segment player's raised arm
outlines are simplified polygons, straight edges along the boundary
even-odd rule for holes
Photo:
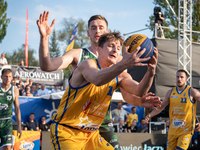
[[[170,96],[171,90],[168,90],[166,94],[165,95],[164,100],[162,102],[161,107],[158,107],[157,110],[153,110],[151,113],[146,116],[145,121],[148,122],[150,118],[155,116],[159,114],[169,103],[170,99]]]
[[[18,125],[17,135],[18,134],[19,134],[19,138],[20,138],[22,134],[21,127],[21,114],[19,106],[19,92],[18,88],[14,87],[14,97],[15,95],[14,100],[15,111],[15,115]]]
[[[63,56],[51,59],[49,49],[49,44],[48,39],[49,41],[49,36],[51,33],[53,29],[53,27],[55,23],[55,18],[52,22],[50,26],[49,27],[48,20],[49,12],[44,11],[42,15],[41,13],[40,16],[38,20],[37,21],[38,28],[40,33],[40,41],[39,52],[39,56],[40,68],[44,71],[53,71],[62,69],[66,68],[70,64],[72,64],[75,69],[76,65],[74,67],[72,62],[76,61],[77,57],[79,57],[80,51],[80,49],[72,50],[69,51],[63,55]]]

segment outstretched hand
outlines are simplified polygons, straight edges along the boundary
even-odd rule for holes
[[[196,123],[195,126],[196,126],[194,131],[199,132],[200,132],[200,123]]]
[[[141,48],[142,47],[138,47],[131,53],[128,52],[129,46],[125,47],[124,46],[123,57],[122,61],[123,63],[126,67],[127,68],[131,68],[137,66],[147,66],[147,64],[145,63],[141,63],[147,61],[151,58],[150,57],[146,58],[140,58],[146,50],[145,48],[139,52],[139,51]]]
[[[150,74],[154,75],[155,73],[156,68],[158,60],[158,51],[156,47],[154,47],[154,54],[152,58],[148,63],[148,69],[150,72]]]
[[[151,93],[148,93],[142,97],[141,101],[141,105],[142,107],[151,108],[155,110],[157,110],[157,107],[161,107],[161,103],[162,103],[160,99],[160,97],[156,96],[154,96],[154,94],[150,92]]]
[[[22,134],[21,126],[18,126],[17,135],[20,139]],[[19,133],[19,137],[18,135]]]
[[[50,35],[51,31],[52,32],[54,24],[55,24],[55,19],[53,20],[50,26],[49,27],[48,21],[49,11],[46,12],[45,10],[42,15],[41,13],[38,21],[37,19],[37,23],[39,30],[39,31],[42,37],[46,37],[46,36]]]

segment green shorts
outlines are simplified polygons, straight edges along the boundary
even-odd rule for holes
[[[1,148],[8,145],[12,145],[12,131],[13,129],[12,124],[12,120],[10,119],[6,119],[4,120],[0,120],[0,148]]]
[[[105,126],[105,124],[100,126],[99,131],[101,136],[109,143],[116,149],[114,150],[120,150],[120,146],[116,135],[115,136],[114,130],[111,122],[110,124],[106,124]]]

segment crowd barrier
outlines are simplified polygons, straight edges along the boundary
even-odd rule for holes
[[[167,138],[167,134],[157,134],[139,133],[116,133],[116,135],[119,141],[121,148],[121,150],[165,150]],[[42,132],[42,141],[41,150],[51,150],[50,137],[50,133],[48,132]]]

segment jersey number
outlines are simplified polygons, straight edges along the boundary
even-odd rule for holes
[[[187,98],[181,98],[181,103],[187,103]]]
[[[109,93],[108,91],[107,95],[112,96],[112,92],[113,88],[112,86],[109,86]]]

